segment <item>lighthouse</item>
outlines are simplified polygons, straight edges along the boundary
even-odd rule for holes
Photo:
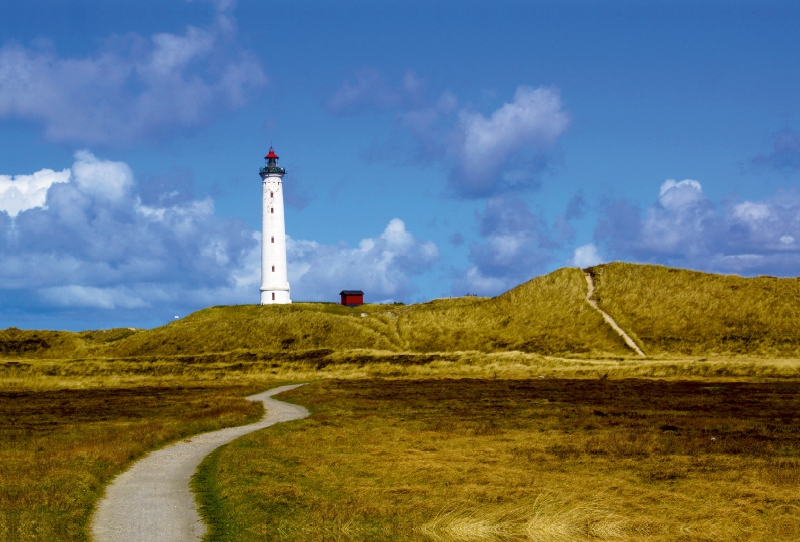
[[[286,171],[278,165],[278,157],[274,150],[271,146],[269,152],[265,157],[265,166],[259,170],[262,181],[262,261],[261,304],[286,304],[291,303],[290,294],[290,288],[287,277],[286,243],[282,181]]]

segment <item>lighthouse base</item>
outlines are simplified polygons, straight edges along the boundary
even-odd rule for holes
[[[260,304],[264,305],[273,304],[291,304],[290,293],[288,290],[261,290],[261,297]]]

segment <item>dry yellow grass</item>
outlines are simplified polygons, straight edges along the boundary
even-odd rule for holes
[[[223,355],[197,356],[188,361],[186,356],[145,357],[120,360],[97,359],[79,360],[27,360],[23,362],[0,362],[0,390],[19,391],[39,391],[61,389],[124,388],[157,385],[197,385],[203,382],[238,385],[244,382],[309,381],[336,378],[352,379],[369,378],[486,378],[517,379],[547,377],[572,378],[641,378],[724,380],[800,379],[800,360],[781,358],[773,359],[677,357],[641,360],[627,357],[587,358],[565,358],[517,352],[461,352],[426,354],[355,350],[305,356],[302,352],[278,356],[273,353],[243,351]]]
[[[630,354],[623,342],[603,321],[602,317],[585,302],[587,287],[582,273],[579,269],[568,268],[534,279],[492,299],[482,299],[469,303],[435,303],[421,306],[404,314],[399,323],[405,346],[410,350],[427,352],[465,350],[488,352],[505,351],[534,352],[547,355],[562,353],[601,356],[610,354],[625,355]]]
[[[153,387],[70,390],[0,392],[0,541],[56,541],[87,540],[86,523],[93,505],[110,479],[147,451],[189,435],[247,422],[258,417],[262,411],[256,404],[245,401],[242,395],[255,390],[249,386],[202,387],[196,385],[187,387]]]
[[[780,414],[770,431],[782,426],[796,443],[754,456],[746,445],[710,453],[695,436],[680,444],[696,451],[676,451],[671,433],[637,425],[637,420],[676,414],[653,410],[663,397],[615,385],[624,378],[702,381],[708,389],[749,381],[752,385],[795,386],[800,374],[797,282],[785,279],[722,277],[655,267],[617,264],[595,268],[598,302],[640,343],[651,359],[638,360],[585,301],[586,285],[581,270],[567,268],[529,282],[496,298],[444,299],[414,306],[368,305],[352,309],[330,304],[212,307],[158,329],[72,332],[0,330],[0,397],[9,412],[0,445],[0,538],[13,531],[35,540],[83,539],[86,514],[104,482],[134,457],[179,436],[245,420],[243,400],[215,394],[222,410],[203,407],[197,420],[191,412],[209,391],[190,391],[181,407],[143,409],[134,420],[119,415],[118,408],[158,390],[197,388],[267,387],[278,380],[319,382],[296,396],[318,413],[295,433],[289,427],[270,430],[286,436],[286,447],[274,445],[285,464],[259,463],[257,470],[225,471],[225,450],[206,466],[209,483],[242,483],[240,538],[273,528],[273,519],[286,516],[280,536],[288,540],[577,540],[781,540],[782,533],[796,533],[798,503],[784,496],[797,487],[797,417]],[[540,384],[556,379],[577,390],[601,381],[619,397],[636,396],[649,403],[627,409],[631,416],[590,417],[581,397],[530,404],[531,396],[506,395],[510,402],[496,404],[479,394],[514,378]],[[89,400],[84,410],[100,417],[46,418],[74,398],[106,396],[110,414]],[[427,388],[412,405],[399,399],[371,402],[369,395],[398,386]],[[742,416],[700,415],[706,431],[745,427]],[[13,405],[37,404],[25,425],[15,424]],[[246,466],[265,459],[260,448],[235,452]],[[307,487],[292,485],[298,466],[312,467]],[[253,522],[260,500],[276,500],[261,522]],[[675,413],[703,407],[691,394]],[[446,395],[459,389],[458,406]]]
[[[190,362],[198,356],[253,354],[293,354],[307,358],[336,351],[371,350],[402,353],[519,352],[565,357],[605,358],[611,356],[632,357],[632,352],[585,300],[587,288],[581,269],[567,268],[534,279],[495,298],[469,298],[443,299],[416,305],[368,305],[352,308],[320,303],[301,303],[284,306],[250,305],[206,308],[178,321],[150,330],[119,329],[76,333],[71,332],[0,330],[0,357],[11,360],[42,359],[118,359],[183,356]],[[615,263],[590,269],[595,276],[595,300],[650,356],[745,357],[800,358],[800,280],[763,277],[748,279],[652,266]]]
[[[0,437],[0,538],[12,528],[23,533],[22,540],[82,540],[86,514],[105,480],[123,468],[134,457],[181,435],[235,422],[227,408],[239,409],[242,401],[206,388],[239,389],[248,382],[251,389],[271,387],[277,381],[325,381],[339,377],[355,381],[378,377],[399,382],[425,378],[429,383],[452,377],[495,383],[505,379],[576,378],[596,381],[635,376],[696,379],[709,383],[736,380],[792,379],[800,377],[800,360],[732,360],[664,359],[641,362],[627,358],[569,359],[514,352],[486,353],[417,354],[355,350],[308,357],[288,352],[279,357],[249,352],[187,361],[184,356],[115,360],[33,360],[0,364],[0,404],[6,407],[5,421],[12,423]],[[387,438],[388,443],[409,437],[403,433],[388,435],[375,428],[349,434],[354,439]],[[467,521],[451,509],[430,527],[432,533],[455,521]],[[518,517],[503,507],[484,511],[489,519]],[[467,448],[482,445],[469,434],[459,436],[458,446]],[[538,504],[568,500],[570,495],[546,493]],[[60,415],[59,410],[72,403],[71,410],[84,412],[82,416]],[[585,510],[586,501],[575,502],[567,515]],[[25,425],[13,422],[24,410],[28,419]],[[329,438],[342,436],[340,427],[333,426]],[[120,409],[133,409],[134,418],[120,413]],[[429,433],[423,433],[413,438],[439,438]],[[155,407],[151,399],[160,393],[163,397]],[[521,440],[532,438],[521,431],[515,438]],[[440,412],[445,424],[452,413]],[[25,433],[13,435],[7,430],[15,428]]]
[[[256,305],[213,307],[196,312],[179,321],[151,330],[116,330],[81,333],[9,330],[0,333],[0,355],[8,359],[75,359],[218,354],[243,350],[265,352],[307,352],[313,350],[346,350],[363,349],[398,352],[517,351],[545,354],[579,354],[587,356],[628,355],[627,349],[621,340],[585,302],[586,284],[579,269],[563,269],[524,284],[496,298],[445,299],[417,305],[367,305],[351,308],[331,304],[301,303],[283,306],[260,306]]]
[[[204,502],[216,528],[209,540],[360,541],[571,541],[584,540],[647,541],[776,541],[800,539],[800,439],[796,383],[726,383],[537,379],[527,380],[328,381],[303,388],[285,396],[311,408],[313,417],[247,436],[212,454],[202,466],[197,485],[205,489]]]
[[[750,278],[712,274],[657,266],[615,263],[596,267],[589,270],[594,274],[598,304],[639,341],[640,345],[648,355],[670,354],[708,356],[743,355],[765,357],[800,357],[800,280],[793,278],[758,277]]]

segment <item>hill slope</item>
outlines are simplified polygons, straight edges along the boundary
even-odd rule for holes
[[[351,308],[331,304],[307,303],[266,306],[254,305],[211,307],[194,313],[181,320],[150,330],[70,333],[9,330],[0,333],[0,343],[8,346],[0,355],[15,358],[135,357],[209,354],[239,350],[298,353],[321,349],[345,350],[362,349],[401,352],[423,352],[476,350],[485,352],[511,350],[552,354],[628,355],[627,348],[585,301],[586,286],[580,269],[562,269],[530,281],[496,298],[466,298],[444,299],[411,306],[373,305]]]
[[[366,305],[354,308],[318,303],[264,306],[256,305],[211,307],[192,314],[183,319],[152,330],[118,329],[103,331],[72,332],[0,330],[0,356],[9,359],[38,358],[120,358],[157,356],[193,356],[232,353],[245,359],[257,352],[259,357],[284,356],[308,358],[334,351],[361,350],[392,352],[520,351],[551,355],[593,357],[614,356],[637,357],[586,301],[587,286],[581,269],[565,268],[532,280],[494,298],[465,298],[443,299],[415,305]],[[616,263],[589,268],[595,283],[594,300],[635,340],[648,356],[677,355],[747,355],[769,357],[800,357],[800,282],[796,279],[750,278],[716,275],[656,266]]]
[[[595,297],[600,307],[611,315],[623,329],[634,335],[647,355],[670,354],[713,355],[749,355],[771,357],[800,357],[800,280],[793,278],[758,277],[754,278],[713,274],[658,266],[621,263],[612,263],[591,268],[595,283]]]
[[[495,351],[514,350],[547,354],[631,354],[622,339],[607,326],[600,315],[586,302],[587,286],[582,272],[575,268],[564,268],[525,283],[498,297],[467,304],[426,304],[405,314],[399,323],[410,348],[419,351],[441,351],[464,350]]]

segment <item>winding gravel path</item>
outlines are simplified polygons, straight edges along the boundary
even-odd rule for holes
[[[306,417],[309,413],[304,407],[281,402],[270,397],[301,385],[282,386],[247,398],[262,401],[266,410],[265,416],[259,421],[250,425],[228,428],[198,435],[150,453],[116,478],[108,487],[93,516],[91,529],[94,542],[185,542],[201,540],[207,530],[198,513],[195,498],[189,487],[190,480],[202,460],[216,448],[248,433],[282,422]]]
[[[625,331],[617,324],[611,316],[598,307],[596,301],[592,299],[594,292],[594,285],[592,277],[590,273],[584,273],[587,282],[588,288],[586,299],[589,304],[602,315],[604,319],[614,330],[618,334],[622,337],[628,347],[635,351],[640,357],[646,357],[644,353]]]

